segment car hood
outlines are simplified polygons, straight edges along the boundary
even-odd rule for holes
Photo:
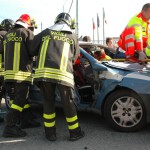
[[[105,66],[114,68],[119,69],[131,71],[141,71],[145,72],[150,71],[150,65],[149,64],[145,65],[142,65],[138,63],[126,62],[117,62],[110,61],[106,62],[101,63],[105,65]]]

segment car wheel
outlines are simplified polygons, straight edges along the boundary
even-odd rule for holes
[[[144,127],[146,123],[146,112],[144,104],[142,100],[137,94],[132,91],[128,90],[117,90],[109,95],[106,100],[106,102],[104,106],[104,116],[106,120],[115,130],[127,132],[136,131]]]

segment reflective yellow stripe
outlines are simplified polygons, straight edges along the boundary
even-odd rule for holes
[[[142,42],[142,39],[138,39],[138,40],[135,41],[137,42]]]
[[[0,68],[2,68],[2,63],[0,63]]]
[[[47,127],[54,127],[55,125],[55,120],[54,122],[48,123],[49,122],[44,122],[44,126]]]
[[[28,104],[24,105],[24,109],[30,108],[30,106],[31,105]]]
[[[128,45],[128,47],[134,46],[134,42],[130,42],[126,45]]]
[[[72,85],[74,85],[74,80],[72,79],[70,79],[67,77],[61,75],[46,73],[43,73],[39,74],[35,74],[34,78],[45,78],[54,79],[62,81],[64,81],[71,84]]]
[[[13,70],[18,71],[19,70],[20,62],[20,47],[21,43],[19,42],[15,42],[14,51],[14,55],[13,66]]]
[[[131,26],[136,27],[142,27],[142,25],[138,24],[134,24]]]
[[[48,39],[44,40],[44,41],[42,45],[41,52],[40,53],[39,64],[38,68],[43,68],[44,66],[46,54],[47,49],[49,41],[49,39]]]
[[[4,68],[0,68],[0,71],[4,71]]]
[[[43,69],[36,69],[35,72],[34,78],[48,78],[52,79],[61,80],[69,83],[73,85],[74,85],[74,79],[73,74],[72,74],[68,72],[63,71],[58,69],[49,68],[45,68]]]
[[[4,76],[5,74],[5,72],[4,71],[0,71],[0,76]]]
[[[0,68],[2,68],[2,54],[0,54]]]
[[[77,123],[73,125],[68,125],[68,129],[71,130],[75,129],[79,127],[79,123]]]
[[[31,78],[23,77],[25,78],[21,77],[13,76],[8,76],[4,74],[4,80],[13,80],[24,81],[33,82],[33,79]]]
[[[12,105],[14,100],[10,100],[10,105]]]
[[[43,118],[48,119],[52,119],[56,117],[56,114],[54,113],[52,114],[43,114]]]
[[[127,40],[131,38],[134,38],[134,35],[132,34],[125,36],[125,40]]]
[[[15,109],[21,112],[22,112],[23,108],[21,108],[21,107],[14,104],[12,104],[11,107],[13,109]]]
[[[32,80],[33,80],[30,72],[26,72],[18,71],[18,72],[11,70],[6,70],[5,73],[4,78],[5,80],[10,79],[11,79],[15,80],[13,79],[23,81],[28,81],[32,82]]]
[[[69,48],[70,50],[70,44],[66,42],[64,42],[63,50],[61,60],[60,66],[60,70],[66,71],[67,66],[68,62]]]
[[[53,74],[57,74],[65,76],[71,79],[73,79],[73,74],[70,73],[62,70],[50,68],[45,68],[43,69],[37,69],[35,70],[35,74],[43,74],[48,73]]]
[[[75,116],[71,118],[66,118],[67,122],[73,122],[77,120],[78,118],[79,117]]]
[[[130,48],[128,47],[133,47],[134,46],[134,42],[129,42],[129,43],[125,45],[126,49]]]

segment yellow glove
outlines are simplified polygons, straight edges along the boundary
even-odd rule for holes
[[[38,28],[36,22],[34,18],[32,18],[31,21],[31,26],[35,28],[36,30]]]
[[[72,19],[71,24],[71,29],[75,29],[76,27],[76,20],[74,19]]]

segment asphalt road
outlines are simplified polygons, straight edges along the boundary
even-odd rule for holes
[[[56,122],[57,132],[57,136],[58,140],[54,142],[52,142],[48,141],[45,137],[43,125],[41,127],[32,129],[26,129],[27,135],[25,138],[4,138],[1,136],[4,128],[5,123],[1,123],[0,126],[0,150],[150,150],[150,125],[149,125],[144,129],[138,132],[130,133],[125,133],[117,132],[111,129],[103,118],[97,114],[89,112],[78,112],[79,120],[80,124],[82,128],[85,132],[85,137],[79,140],[74,142],[68,141],[69,134],[67,128],[67,126],[63,112],[60,108],[56,110],[57,116]],[[34,106],[33,109],[38,117],[38,119],[42,124],[42,108],[38,106]]]

